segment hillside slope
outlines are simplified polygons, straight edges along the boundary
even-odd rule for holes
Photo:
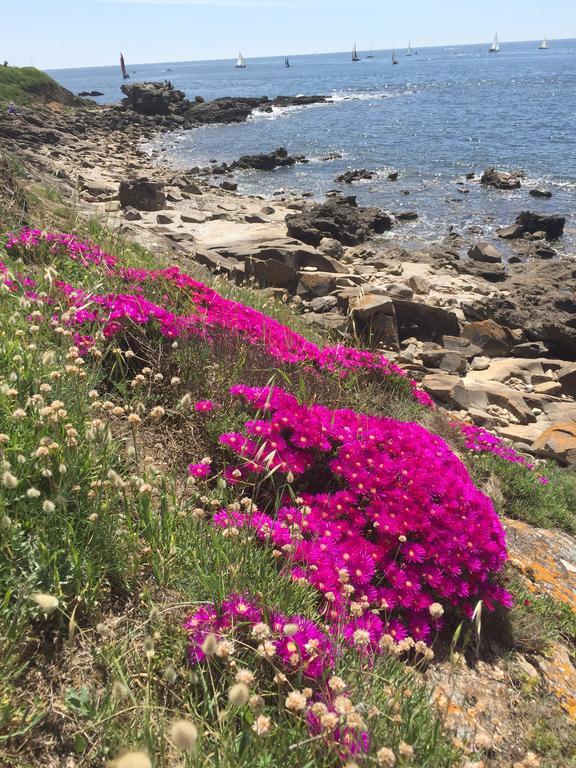
[[[21,68],[8,66],[9,67],[0,67],[0,105],[4,105],[11,101],[20,106],[57,104],[63,106],[82,106],[85,102],[60,85],[45,73],[33,67],[25,67]]]

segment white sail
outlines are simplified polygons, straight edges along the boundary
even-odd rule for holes
[[[238,56],[236,64],[236,68],[244,68],[246,67],[246,63],[244,58],[241,52],[238,55]]]
[[[499,41],[497,33],[494,38],[494,40],[490,48],[490,52],[499,52],[500,50],[500,46]]]
[[[549,48],[549,45],[546,37],[545,36],[542,42],[539,47],[540,50],[545,50]]]
[[[411,41],[409,41],[408,46],[406,53],[406,56],[412,56],[413,54],[413,52],[411,46]]]

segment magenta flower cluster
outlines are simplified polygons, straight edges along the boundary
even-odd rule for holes
[[[511,446],[505,443],[502,438],[478,426],[458,422],[454,422],[451,426],[461,432],[465,440],[465,448],[476,453],[489,453],[508,462],[518,464],[530,470],[536,469],[536,465],[520,454]],[[549,482],[548,478],[540,475],[536,479],[544,485]]]
[[[271,670],[285,674],[288,680],[306,682],[313,694],[307,699],[303,715],[313,736],[324,735],[327,745],[335,749],[343,760],[358,753],[368,754],[371,739],[364,723],[353,727],[346,723],[338,710],[338,699],[345,691],[345,684],[337,677],[338,687],[330,684],[337,655],[337,647],[330,636],[320,629],[316,623],[300,615],[287,616],[275,610],[263,609],[253,600],[243,595],[232,594],[217,608],[215,604],[205,604],[185,620],[183,626],[188,635],[188,659],[192,666],[207,662],[207,639],[211,636],[217,641],[210,651],[218,660],[218,643],[223,640],[237,641],[243,652],[250,650],[271,662]],[[326,731],[321,722],[320,713],[333,713],[335,723]]]
[[[216,342],[220,331],[251,345],[261,345],[273,359],[287,364],[310,363],[319,370],[332,371],[343,377],[354,371],[369,371],[383,377],[395,377],[407,381],[416,400],[427,407],[434,407],[433,401],[405,372],[382,355],[338,345],[320,348],[272,318],[248,306],[226,299],[215,291],[174,267],[160,270],[149,270],[120,267],[113,255],[105,253],[96,245],[78,240],[74,235],[43,232],[39,230],[25,229],[7,236],[7,248],[20,253],[47,246],[51,253],[66,254],[79,265],[101,267],[111,276],[122,280],[130,287],[130,292],[105,295],[88,293],[63,283],[56,283],[72,306],[78,310],[73,321],[76,325],[99,322],[106,337],[111,337],[121,332],[130,323],[143,326],[157,322],[161,334],[169,338],[192,336],[202,337],[208,342]],[[192,304],[193,310],[189,315],[182,315],[165,307],[170,303],[170,296],[164,293],[162,305],[148,299],[143,294],[144,288],[169,284],[179,289],[175,305],[181,305],[184,299]]]
[[[489,498],[476,489],[465,467],[443,440],[416,424],[358,414],[349,410],[333,410],[317,405],[301,405],[295,397],[279,389],[252,388],[241,385],[230,390],[257,410],[256,418],[245,423],[245,433],[223,434],[220,439],[238,458],[225,472],[229,482],[255,483],[262,497],[280,473],[299,499],[286,495],[277,513],[221,510],[214,517],[216,526],[254,529],[259,539],[284,554],[292,578],[310,583],[323,595],[326,620],[339,626],[346,639],[364,638],[366,650],[376,651],[383,635],[429,641],[439,625],[430,614],[430,605],[439,602],[470,615],[479,599],[491,610],[497,604],[510,605],[510,595],[494,581],[507,558],[504,530]]]
[[[202,662],[207,658],[202,647],[209,634],[218,637],[242,634],[254,640],[258,638],[258,632],[252,633],[255,625],[267,624],[271,635],[262,633],[262,640],[269,640],[272,644],[272,648],[266,651],[266,655],[279,661],[286,670],[301,674],[309,679],[321,679],[334,669],[336,649],[332,640],[313,622],[301,616],[286,616],[276,611],[263,611],[255,602],[242,595],[231,595],[223,602],[218,611],[210,604],[203,606],[185,620],[184,625],[189,637],[188,658],[192,664]],[[284,627],[294,625],[294,630],[289,636],[285,634]]]

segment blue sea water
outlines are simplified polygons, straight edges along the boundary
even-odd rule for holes
[[[332,103],[301,108],[276,109],[271,113],[257,113],[243,125],[217,125],[161,136],[148,147],[177,168],[208,164],[211,160],[230,161],[245,153],[264,152],[284,145],[291,154],[305,154],[312,162],[272,172],[242,172],[235,175],[241,192],[271,195],[277,190],[308,191],[321,198],[328,189],[343,188],[357,195],[359,202],[392,211],[417,210],[419,220],[402,226],[405,239],[435,238],[446,234],[451,226],[460,231],[478,226],[488,236],[499,226],[511,223],[522,209],[559,213],[568,217],[564,248],[574,253],[576,242],[576,40],[551,41],[548,51],[539,51],[538,41],[505,44],[499,54],[489,54],[487,45],[420,49],[413,57],[397,50],[399,66],[392,66],[392,51],[374,51],[374,56],[353,64],[350,53],[290,57],[291,68],[284,67],[284,57],[247,60],[247,69],[235,70],[235,60],[129,66],[132,81],[168,79],[190,97],[320,94],[332,96]],[[119,66],[114,67],[51,71],[51,75],[72,91],[99,90],[105,94],[96,100],[104,104],[121,99]],[[506,170],[522,170],[526,175],[520,191],[500,192],[464,180],[465,174],[474,171],[478,175],[491,164]],[[376,178],[349,186],[335,184],[335,176],[350,168],[367,168],[377,172]],[[530,187],[545,186],[554,193],[550,200],[535,200],[527,195]],[[392,169],[401,173],[398,182],[390,182],[386,177]],[[322,160],[330,153],[342,154],[341,160]]]

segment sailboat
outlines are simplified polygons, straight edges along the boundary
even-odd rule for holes
[[[286,68],[290,68],[290,62],[288,57],[286,57],[285,62],[285,66]]]
[[[374,59],[373,47],[371,44],[370,48],[370,52],[366,56],[367,59]]]
[[[354,44],[352,54],[352,60],[353,62],[357,62],[361,60],[357,53],[356,44],[355,42]]]
[[[409,41],[408,47],[406,51],[406,56],[413,56],[413,52],[411,46],[411,41]]]
[[[545,36],[542,42],[539,47],[540,50],[547,50],[549,47],[548,40],[547,42],[547,37]]]
[[[392,64],[394,65],[398,65],[398,58],[397,60],[395,49],[393,49],[392,54]]]
[[[489,50],[489,52],[494,53],[500,52],[500,45],[497,33],[494,38],[494,40]]]
[[[241,52],[239,52],[238,57],[236,63],[236,68],[238,69],[242,69],[247,67],[246,62]]]
[[[129,79],[130,77],[126,69],[125,61],[122,52],[120,55],[120,63],[123,79]]]

